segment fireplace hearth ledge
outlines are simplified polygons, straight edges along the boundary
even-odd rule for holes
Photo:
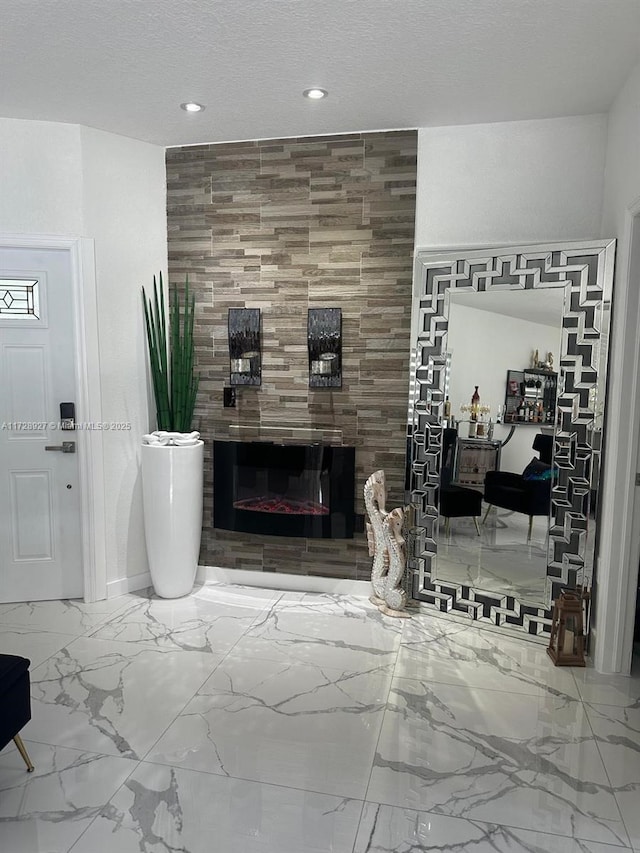
[[[357,580],[293,574],[239,569],[233,569],[211,566],[199,566],[196,578],[196,582],[234,584],[286,591],[305,592],[311,592],[369,597],[370,592],[370,580]]]

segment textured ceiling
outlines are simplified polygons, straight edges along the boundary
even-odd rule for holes
[[[606,111],[640,54],[640,0],[223,0],[0,0],[0,116],[78,123],[164,145],[550,117]],[[326,101],[310,102],[300,96],[303,88],[318,84],[331,92]],[[206,103],[206,112],[190,116],[178,108],[186,99]]]

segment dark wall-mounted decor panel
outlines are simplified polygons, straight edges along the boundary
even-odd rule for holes
[[[261,352],[260,309],[250,308],[230,308],[228,314],[228,329],[230,368],[230,385],[260,386],[262,373]]]
[[[342,384],[342,312],[340,308],[310,308],[308,312],[308,328],[307,333],[309,360],[309,388],[340,388]]]

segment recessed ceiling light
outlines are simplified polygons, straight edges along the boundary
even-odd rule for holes
[[[303,91],[303,95],[307,98],[312,99],[322,99],[328,96],[328,91],[317,87],[313,87]]]
[[[204,110],[205,106],[201,104],[194,102],[187,102],[180,105],[182,109],[188,112],[199,112]]]

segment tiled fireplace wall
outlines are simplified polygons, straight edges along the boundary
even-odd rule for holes
[[[289,430],[308,440],[338,440],[356,447],[356,511],[363,513],[362,486],[371,471],[384,467],[389,485],[390,507],[403,503],[403,493],[416,178],[417,132],[404,131],[208,145],[170,149],[167,153],[169,247],[169,280],[183,286],[186,273],[196,293],[197,359],[202,381],[195,421],[205,440],[205,515],[200,564],[234,568],[363,579],[371,574],[364,534],[357,534],[354,540],[314,540],[261,536],[214,530],[212,521],[213,481],[211,450],[213,437],[249,440],[267,436],[285,441]],[[230,306],[262,309],[263,386],[239,389],[236,408],[223,408],[223,388],[229,381],[227,314]],[[341,307],[343,320],[343,388],[335,390],[309,390],[306,333],[308,307]]]

